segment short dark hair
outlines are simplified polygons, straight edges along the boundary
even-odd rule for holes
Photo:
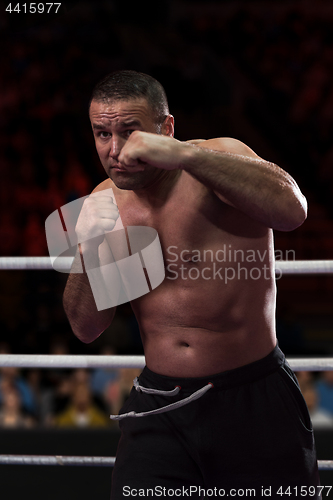
[[[130,70],[123,70],[110,73],[99,82],[93,90],[89,106],[93,100],[101,102],[105,102],[113,100],[127,100],[141,98],[145,98],[150,107],[157,124],[162,124],[169,112],[167,97],[163,86],[154,78],[146,74]]]

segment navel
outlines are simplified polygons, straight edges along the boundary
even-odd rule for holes
[[[192,254],[185,254],[183,257],[183,261],[186,262],[190,263],[194,263]]]

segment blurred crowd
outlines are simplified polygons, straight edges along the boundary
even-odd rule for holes
[[[116,315],[111,325],[100,337],[90,344],[84,344],[74,336],[64,312],[62,304],[62,295],[67,275],[51,271],[7,272],[0,273],[0,354],[48,354],[53,356],[74,354],[95,355],[130,354],[144,354],[137,323],[129,304],[118,305]],[[112,427],[113,423],[109,418],[110,414],[117,413],[130,392],[134,378],[140,373],[136,370],[108,370],[32,369],[20,370],[15,367],[0,368],[0,426],[19,427],[44,426],[50,427],[67,426],[87,427],[94,426]]]
[[[300,372],[296,372],[301,391],[308,408],[312,423],[314,429],[327,428],[333,428],[333,372],[331,371],[317,373],[305,371]]]
[[[333,129],[333,79],[332,75],[333,55],[333,44],[332,27],[333,13],[332,6],[323,2],[314,10],[308,2],[299,2],[296,6],[291,3],[290,8],[255,10],[240,13],[233,27],[234,40],[238,40],[238,58],[241,64],[257,83],[260,87],[261,95],[259,99],[249,104],[249,112],[256,123],[255,115],[260,115],[262,126],[268,126],[271,134],[275,136],[276,144],[281,143],[281,147],[286,147],[291,159],[298,161],[298,171],[302,177],[312,180],[332,209],[332,204],[329,199],[332,192],[333,171],[332,167],[333,151],[331,138]],[[267,96],[270,103],[270,109],[261,105]],[[304,173],[304,160],[310,169]],[[282,130],[285,123],[288,128],[288,133]]]
[[[310,201],[309,220],[294,233],[276,234],[277,248],[296,250],[296,259],[331,258],[333,246],[332,204],[333,176],[333,151],[331,139],[333,130],[333,11],[330,1],[311,2],[193,2],[161,1],[128,9],[121,1],[72,2],[73,8],[58,17],[16,26],[13,14],[0,18],[1,41],[6,41],[6,50],[0,51],[2,75],[0,83],[0,256],[48,256],[44,225],[46,217],[61,206],[90,192],[105,176],[94,149],[87,111],[91,90],[97,81],[113,69],[133,69],[152,74],[164,84],[169,98],[170,108],[176,119],[176,137],[181,140],[219,136],[232,136],[244,141],[260,154],[268,145],[277,154],[268,160],[283,159],[281,166],[293,174]],[[111,328],[92,346],[83,345],[75,339],[64,316],[61,299],[66,276],[58,273],[0,272],[0,304],[1,352],[56,354],[81,353],[104,354],[108,352],[123,354],[143,353],[136,322],[126,305],[120,309]],[[0,372],[0,426],[112,425],[107,415],[117,412],[129,391],[135,374],[128,370],[114,371],[19,370],[3,367]],[[328,374],[299,374],[300,384],[315,424],[332,423],[333,382]],[[289,353],[302,354],[306,349],[300,326],[290,321],[290,315],[280,314],[277,330]],[[305,283],[298,278],[296,291]],[[309,289],[309,293],[318,294],[318,289]],[[327,282],[326,294],[333,286]]]
[[[45,427],[73,427],[78,428],[101,427],[114,427],[118,426],[109,418],[109,414],[117,414],[130,393],[134,378],[139,375],[140,370],[134,369],[96,369],[92,370],[84,369],[51,369],[47,370],[33,369],[23,371],[17,368],[3,366],[0,370],[0,427],[13,428],[28,428],[36,426]],[[3,342],[0,346],[0,354],[9,354],[9,346]],[[112,349],[105,347],[100,354],[105,355],[115,354]]]
[[[6,367],[0,369],[0,428],[27,428],[36,427],[59,428],[117,428],[117,423],[109,419],[110,414],[117,414],[129,395],[133,385],[134,378],[139,375],[140,370],[134,369],[53,369],[43,370],[35,368],[23,371],[17,368]],[[303,371],[296,373],[300,388],[308,408],[314,429],[333,428],[333,371],[317,373]],[[100,355],[114,354],[113,348],[104,348]],[[8,347],[5,343],[0,348],[0,354],[8,353]]]
[[[314,11],[308,2],[224,2],[220,4],[163,2],[127,10],[117,1],[92,3],[78,2],[65,14],[31,25],[15,27],[13,15],[2,18],[2,39],[7,41],[6,50],[0,53],[2,76],[0,84],[0,167],[1,172],[0,199],[0,255],[47,255],[44,227],[45,218],[53,211],[69,201],[88,194],[94,186],[105,177],[95,153],[87,115],[87,105],[93,85],[107,73],[115,69],[130,68],[148,72],[162,81],[169,96],[171,111],[176,115],[176,137],[182,140],[198,137],[233,136],[250,143],[254,149],[261,146],[251,142],[251,127],[255,126],[263,141],[269,141],[304,189],[308,189],[312,205],[316,210],[319,202],[320,220],[327,219],[332,213],[332,171],[333,87],[332,66],[333,40],[331,26],[333,15],[329,2],[321,1]],[[248,131],[244,123],[243,116],[248,118]],[[328,222],[323,229],[331,227]]]

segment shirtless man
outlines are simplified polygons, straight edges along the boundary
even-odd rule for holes
[[[201,498],[211,489],[235,496],[234,490],[253,488],[259,497],[266,488],[272,498],[282,498],[277,489],[291,487],[291,497],[297,496],[297,488],[304,486],[304,493],[319,484],[312,428],[307,409],[294,376],[276,344],[274,254],[272,229],[290,231],[301,225],[306,217],[307,204],[295,181],[281,168],[260,158],[242,142],[229,138],[181,142],[174,138],[174,117],[170,115],[164,91],[158,82],[147,75],[126,71],[111,74],[95,87],[90,106],[90,118],[98,154],[108,178],[93,191],[100,195],[87,198],[76,226],[80,242],[84,240],[76,257],[97,268],[104,237],[89,240],[85,236],[98,228],[112,232],[119,215],[124,226],[150,226],[159,233],[167,275],[161,285],[131,303],[140,328],[146,361],[146,366],[121,413],[124,418],[119,422],[122,431],[113,477],[112,500],[135,496],[173,496]],[[77,274],[71,272],[64,293],[64,306],[75,335],[84,342],[92,342],[111,324],[116,308],[98,311],[85,273]],[[179,402],[179,408],[172,407],[160,415],[146,413]],[[102,193],[112,187],[115,199]],[[145,413],[143,418],[136,418],[128,412]],[[146,394],[145,388],[155,389],[155,393]],[[203,258],[208,249],[211,259]]]

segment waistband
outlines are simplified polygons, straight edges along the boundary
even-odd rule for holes
[[[215,388],[221,388],[225,389],[250,383],[265,377],[276,371],[286,362],[284,354],[277,345],[267,356],[251,363],[237,368],[212,375],[203,377],[171,377],[158,374],[145,367],[139,377],[139,383],[148,388],[152,388],[164,390],[170,390],[177,386],[181,387],[182,391],[193,391],[211,382]]]

